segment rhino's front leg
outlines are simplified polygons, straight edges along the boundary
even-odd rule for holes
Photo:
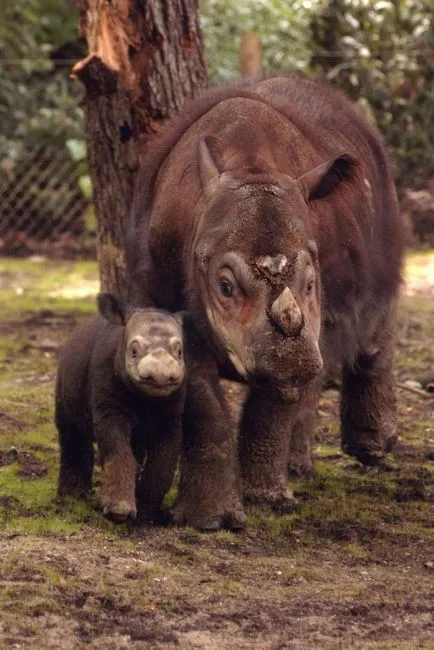
[[[280,509],[292,508],[295,502],[294,496],[288,487],[288,454],[291,431],[296,421],[299,410],[299,392],[295,389],[285,397],[273,391],[268,392],[252,389],[245,405],[241,426],[239,447],[243,493],[246,501],[268,503]]]
[[[183,443],[179,497],[173,511],[175,521],[203,530],[213,531],[225,527],[236,530],[243,527],[245,517],[242,508],[232,427],[229,415],[219,383],[217,369],[210,373],[209,367],[202,370],[197,366],[191,373],[188,384],[183,421]]]
[[[311,475],[313,471],[312,450],[312,432],[317,413],[318,402],[321,382],[321,378],[315,380],[310,384],[299,391],[300,397],[296,417],[290,433],[288,465],[288,470],[290,475],[301,476],[305,477]]]

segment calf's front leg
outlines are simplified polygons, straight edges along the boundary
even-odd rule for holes
[[[132,424],[130,419],[126,414],[117,412],[109,413],[105,412],[103,416],[96,415],[94,419],[94,432],[96,441],[98,445],[100,461],[102,469],[102,483],[100,497],[104,515],[118,522],[124,521],[129,517],[134,519],[137,513],[135,493],[137,470],[137,464],[131,446],[131,440]]]

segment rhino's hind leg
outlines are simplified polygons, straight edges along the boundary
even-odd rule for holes
[[[252,390],[245,405],[241,426],[239,446],[243,494],[246,501],[256,503],[268,503],[280,511],[292,509],[296,501],[292,493],[289,489],[287,480],[290,433],[294,425],[299,407],[298,401],[288,400],[272,392]]]
[[[394,332],[395,313],[392,309],[377,336],[366,352],[359,355],[354,364],[350,367],[344,365],[342,375],[341,424],[342,446],[344,451],[354,456],[365,465],[377,465],[393,447],[397,437],[396,406],[392,368],[395,337]]]

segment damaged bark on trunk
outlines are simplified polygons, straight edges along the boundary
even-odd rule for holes
[[[81,12],[80,30],[87,38],[89,55],[73,67],[72,73],[82,81],[86,89],[85,110],[85,131],[97,224],[97,246],[102,290],[114,292],[122,297],[126,296],[127,282],[124,259],[124,230],[141,153],[145,150],[148,139],[158,133],[167,118],[178,112],[186,99],[196,96],[206,84],[206,68],[204,60],[202,39],[199,24],[197,0],[88,0],[76,0]]]

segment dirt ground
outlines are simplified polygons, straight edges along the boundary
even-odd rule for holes
[[[266,509],[249,508],[247,531],[238,535],[231,533],[203,534],[188,528],[138,527],[112,524],[103,518],[98,507],[98,473],[95,478],[95,494],[90,504],[76,503],[63,510],[54,501],[59,452],[53,422],[53,386],[58,352],[75,323],[94,310],[94,295],[97,289],[95,264],[52,262],[37,258],[27,261],[0,260],[0,446],[0,648],[96,650],[179,648],[184,649],[259,649],[434,648],[434,362],[433,353],[434,313],[434,251],[409,254],[399,314],[396,375],[401,439],[383,468],[367,470],[339,450],[339,385],[324,386],[314,440],[315,476],[291,482],[300,503],[294,513],[279,516]],[[232,412],[238,411],[241,393],[237,385],[225,385]]]

